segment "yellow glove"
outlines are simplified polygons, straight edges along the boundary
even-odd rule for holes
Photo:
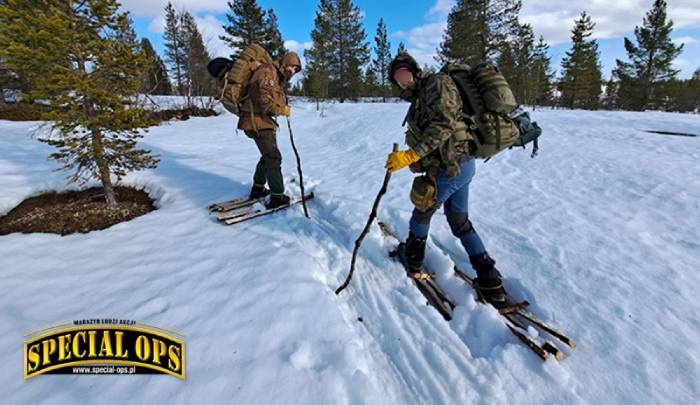
[[[408,166],[420,160],[420,156],[412,149],[409,149],[405,151],[399,151],[393,152],[388,155],[387,161],[385,167],[388,171],[392,173]]]
[[[282,107],[279,115],[290,117],[291,113],[291,107],[288,105],[286,105]]]

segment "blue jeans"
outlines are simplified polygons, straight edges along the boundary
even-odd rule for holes
[[[483,242],[474,229],[468,217],[469,185],[474,176],[476,167],[475,160],[471,159],[461,164],[461,175],[450,179],[442,168],[438,170],[436,181],[437,185],[437,201],[438,205],[444,204],[447,219],[453,234],[459,238],[469,256],[476,256],[486,252]],[[410,231],[415,235],[423,238],[427,238],[429,231],[431,218],[436,211],[435,209],[424,212],[414,208],[410,223]]]

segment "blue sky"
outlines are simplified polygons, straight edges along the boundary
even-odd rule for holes
[[[523,0],[521,20],[532,25],[537,35],[542,35],[551,46],[550,52],[555,70],[570,46],[569,38],[574,19],[585,9],[597,24],[595,36],[599,39],[604,76],[608,77],[616,58],[625,59],[623,36],[631,37],[635,25],[639,25],[654,0],[618,0],[613,3],[606,0]],[[444,31],[447,15],[455,0],[354,0],[363,12],[368,42],[372,43],[377,23],[381,17],[386,21],[393,50],[402,40],[413,55],[423,64],[435,64],[433,57]],[[684,53],[676,60],[676,68],[681,69],[680,78],[688,78],[700,65],[700,8],[697,0],[670,0],[669,13],[676,26],[672,36],[679,43],[685,43]],[[279,20],[280,28],[288,48],[300,52],[309,45],[314,16],[318,4],[318,0],[257,0],[262,8],[274,8]],[[224,31],[221,27],[226,21],[225,15],[228,8],[225,0],[176,0],[172,2],[179,9],[187,10],[194,14],[212,56],[225,56],[229,51],[217,36]],[[162,53],[162,32],[164,9],[167,0],[122,0],[123,8],[131,12],[138,34],[151,40],[158,51]]]

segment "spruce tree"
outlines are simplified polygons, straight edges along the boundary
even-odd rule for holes
[[[438,51],[437,60],[441,63],[464,63],[472,65],[485,61],[493,61],[508,39],[517,34],[519,28],[518,17],[521,6],[521,0],[458,0],[448,15],[447,27]]]
[[[282,58],[287,51],[284,45],[281,33],[279,30],[277,17],[273,9],[271,8],[266,11],[265,26],[265,39],[261,45],[268,51],[273,59],[277,60]]]
[[[4,93],[5,95],[5,90],[9,88],[10,77],[11,77],[10,73],[4,65],[4,60],[0,59],[0,108],[5,107],[6,103]]]
[[[554,74],[551,67],[551,60],[548,54],[549,46],[541,35],[533,50],[531,74],[532,82],[532,101],[533,105],[550,105],[551,101],[553,85],[552,84]]]
[[[681,82],[680,87],[676,93],[675,91],[676,97],[677,111],[684,112],[700,112],[700,71],[696,71],[693,78]]]
[[[372,67],[374,76],[377,82],[377,89],[384,102],[386,101],[386,97],[391,93],[390,83],[387,76],[387,71],[392,59],[391,52],[391,44],[388,39],[387,28],[382,17],[377,26],[377,31],[374,39],[375,41],[375,49],[374,47],[375,58],[372,62]]]
[[[361,10],[350,0],[336,0],[332,38],[336,48],[330,67],[330,73],[334,81],[334,85],[341,103],[347,99],[356,97],[362,88],[361,67],[369,60],[369,51],[363,24]]]
[[[606,82],[605,89],[603,96],[602,107],[608,110],[614,110],[619,108],[619,99],[618,95],[619,91],[619,81],[614,72],[613,72],[610,79]]]
[[[406,53],[408,52],[406,47],[404,43],[405,42],[400,42],[397,48],[397,55],[402,53]]]
[[[266,28],[265,13],[262,8],[258,5],[256,0],[237,0],[228,2],[229,11],[226,15],[229,25],[222,26],[227,34],[219,37],[230,46],[233,50],[232,58],[234,58],[244,49],[252,43],[256,43],[264,47],[267,43],[268,34]],[[269,53],[273,50],[265,48]]]
[[[589,39],[593,32],[595,25],[588,14],[584,11],[579,19],[575,21],[575,25],[572,31],[572,47],[561,62],[562,72],[562,77],[560,81],[561,105],[570,108],[596,109],[599,105],[599,101],[602,90],[602,76],[599,58],[598,44],[596,40]]]
[[[327,83],[328,95],[339,98],[341,102],[359,95],[363,88],[362,73],[362,67],[369,59],[368,45],[365,41],[366,37],[362,23],[362,15],[360,9],[350,0],[321,0],[316,15],[314,28],[311,34],[312,46],[305,54],[309,63],[309,79],[318,82],[323,74],[327,74]],[[312,86],[318,90],[318,86]]]
[[[363,75],[363,90],[360,95],[366,97],[376,97],[378,96],[383,97],[380,91],[379,79],[377,78],[375,70],[372,66],[368,66],[365,71]]]
[[[171,86],[167,74],[167,70],[163,61],[157,54],[153,48],[151,43],[147,38],[143,38],[140,45],[141,49],[148,61],[148,65],[145,71],[143,72],[142,81],[140,92],[144,94],[165,95],[171,94]]]
[[[421,69],[423,72],[429,75],[435,74],[439,72],[438,71],[436,67],[432,65],[427,65],[426,63]]]
[[[5,95],[4,97],[5,89],[9,88],[10,77],[11,77],[10,73],[5,66],[4,60],[0,57],[0,108],[6,106]],[[4,4],[5,0],[0,0],[0,5]]]
[[[306,77],[304,81],[304,86],[306,93],[316,99],[318,108],[319,100],[329,97],[329,76],[330,66],[334,49],[332,34],[332,27],[334,8],[332,0],[321,0],[315,15],[314,23],[314,27],[311,33],[312,46],[303,52],[308,65],[305,71]]]
[[[185,45],[186,59],[186,85],[188,100],[188,104],[191,105],[192,101],[191,97],[204,96],[212,96],[216,94],[215,89],[216,85],[213,78],[209,75],[206,67],[210,59],[202,38],[194,18],[189,12],[184,12],[181,18],[181,26]]]
[[[157,166],[158,161],[149,151],[136,148],[137,141],[142,135],[142,130],[151,124],[147,112],[135,105],[140,84],[141,74],[147,64],[147,59],[139,49],[135,40],[123,40],[130,35],[129,14],[119,12],[119,3],[115,0],[85,0],[79,1],[39,0],[30,2],[25,0],[7,0],[0,8],[0,57],[5,60],[8,68],[18,72],[32,84],[30,97],[49,101],[52,109],[42,117],[51,122],[52,134],[41,140],[59,149],[49,157],[60,162],[63,170],[74,171],[69,180],[83,182],[92,179],[101,180],[107,204],[111,206],[116,204],[112,176],[118,181],[129,172]]]
[[[516,82],[516,77],[518,68],[517,63],[517,56],[516,54],[518,50],[516,44],[505,43],[500,46],[499,54],[496,60],[496,64],[499,70],[505,77],[511,87],[518,102],[521,102],[521,98],[517,95],[518,91],[516,89],[519,87]]]
[[[175,9],[173,5],[169,2],[165,9],[166,13],[165,19],[166,23],[164,34],[165,60],[169,70],[173,76],[174,83],[176,87],[176,91],[178,95],[185,94],[187,54],[184,34],[181,25],[181,17]]]
[[[637,45],[625,36],[624,43],[630,62],[616,61],[617,66],[615,72],[620,80],[620,87],[619,91],[621,106],[626,109],[643,110],[659,102],[656,96],[656,89],[659,84],[674,78],[680,70],[673,69],[672,64],[675,59],[682,51],[683,45],[676,46],[670,36],[673,29],[673,22],[667,19],[666,9],[667,5],[665,0],[655,0],[652,8],[644,18],[642,27],[636,26],[634,32]]]
[[[497,65],[510,85],[517,101],[524,104],[533,104],[533,94],[532,86],[533,80],[532,71],[534,59],[534,35],[530,24],[521,25],[511,40],[503,43],[500,48],[500,53],[497,59]]]

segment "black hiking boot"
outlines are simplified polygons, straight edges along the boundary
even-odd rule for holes
[[[403,260],[410,277],[418,279],[424,279],[426,275],[429,275],[423,266],[423,262],[425,254],[426,238],[419,237],[410,232],[409,235],[404,245]]]
[[[250,199],[260,199],[265,197],[270,194],[270,191],[263,186],[255,185],[254,184],[249,195]]]
[[[266,204],[266,208],[271,209],[272,209],[284,206],[290,204],[290,197],[286,195],[283,194],[279,195],[273,194],[270,198],[269,202]]]
[[[506,298],[507,294],[501,280],[501,275],[495,267],[495,261],[486,253],[475,256],[470,256],[470,261],[477,274],[475,281],[475,286],[481,298],[493,306],[497,309],[501,309],[507,306]]]

